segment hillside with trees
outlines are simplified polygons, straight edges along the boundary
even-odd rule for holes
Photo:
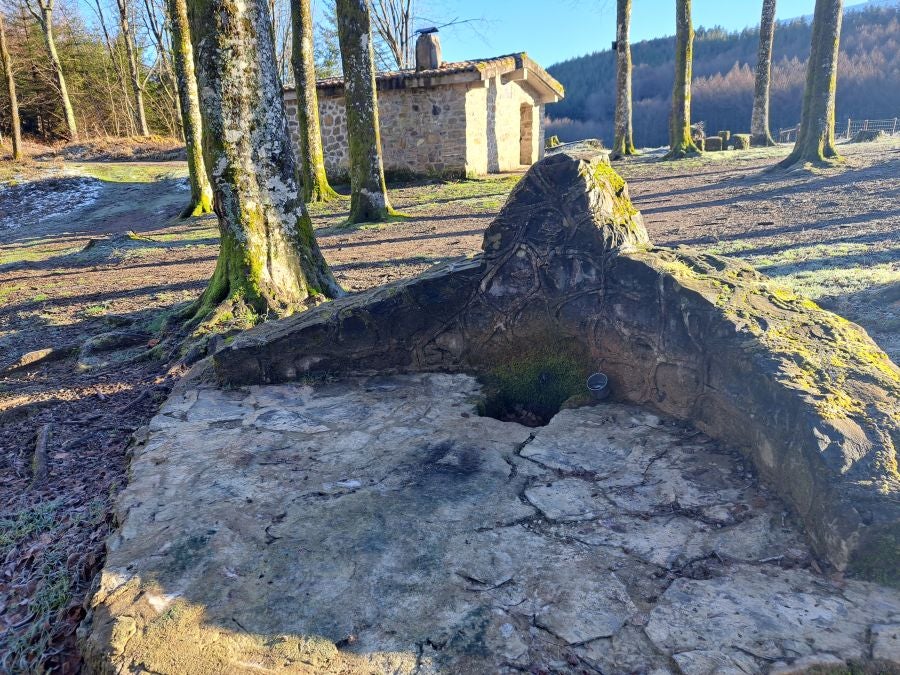
[[[847,117],[876,119],[900,116],[900,6],[871,8],[846,13],[840,47],[837,96],[837,127],[846,124]],[[759,37],[758,27],[730,33],[720,28],[697,28],[694,42],[692,104],[694,122],[704,122],[708,132],[723,129],[749,132],[754,88],[754,73]],[[546,111],[551,119],[547,135],[557,134],[564,140],[597,137],[612,142],[615,107],[616,51],[606,50],[553,65],[547,70],[566,86],[566,98]],[[660,146],[668,143],[667,126],[673,84],[675,36],[632,43],[633,75],[633,116],[634,142],[640,146]],[[771,89],[771,129],[775,135],[779,128],[794,127],[799,120],[811,35],[810,18],[778,23],[775,33]]]

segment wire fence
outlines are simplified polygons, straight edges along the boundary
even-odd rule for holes
[[[861,131],[881,131],[889,135],[896,135],[900,134],[900,118],[873,120],[866,119],[864,120],[848,118],[846,125],[838,131],[838,137],[846,139],[852,138]],[[792,127],[779,129],[778,137],[778,141],[782,143],[796,142],[797,134],[799,130],[799,125]]]
[[[797,126],[785,129],[786,128],[779,129],[778,143],[784,143],[795,142],[797,138],[797,134],[799,129],[799,124]]]
[[[884,120],[858,120],[848,119],[846,127],[843,134],[844,138],[851,138],[860,131],[882,131],[891,135],[897,134],[900,130],[900,121],[896,118]]]

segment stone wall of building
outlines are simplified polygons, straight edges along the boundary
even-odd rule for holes
[[[337,173],[346,172],[349,165],[349,141],[346,124],[346,108],[343,96],[337,97],[319,97],[319,103],[320,119],[323,149],[326,165],[326,170],[330,173]],[[296,126],[293,131],[296,133]]]
[[[480,175],[492,172],[517,170],[536,161],[542,156],[543,132],[541,126],[543,107],[521,82],[503,83],[499,75],[484,82],[464,83],[423,88],[381,90],[378,94],[381,135],[385,170],[421,173]],[[319,107],[326,168],[332,176],[346,174],[348,166],[348,143],[344,100],[341,88],[319,91]],[[288,92],[285,100],[290,129],[295,141],[297,133],[296,100],[293,92]]]

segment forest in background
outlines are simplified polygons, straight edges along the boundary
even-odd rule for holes
[[[53,12],[53,27],[56,45],[81,137],[134,136],[141,134],[135,123],[134,102],[126,43],[121,27],[119,3],[113,0],[56,0]],[[15,80],[23,135],[46,143],[63,140],[67,132],[58,89],[39,23],[29,10],[36,7],[35,0],[0,0]],[[170,27],[164,0],[121,0],[131,28],[137,70],[149,131],[158,135],[181,138],[181,122],[177,105]],[[279,73],[286,84],[294,79],[290,63],[290,10],[287,0],[269,0]],[[322,78],[340,73],[336,29],[331,18],[317,27],[316,52],[317,70]],[[4,87],[0,87],[0,135],[10,134],[9,100]],[[386,59],[381,42],[379,56]],[[326,6],[333,14],[333,2]]]
[[[900,115],[900,5],[892,8],[871,8],[846,13],[841,38],[837,93],[837,127],[839,132],[847,118],[887,119]],[[694,48],[692,96],[692,119],[704,122],[707,134],[726,129],[736,132],[749,132],[759,34],[758,27],[732,33],[720,28],[697,28]],[[547,70],[566,87],[566,99],[548,108],[548,135],[557,134],[563,142],[593,137],[612,142],[615,101],[615,52],[606,50],[552,65]],[[632,43],[633,69],[633,119],[635,144],[652,148],[669,143],[667,127],[674,73],[674,36]],[[811,36],[810,19],[803,18],[779,23],[775,32],[771,92],[771,129],[776,136],[779,128],[793,127],[799,121]]]

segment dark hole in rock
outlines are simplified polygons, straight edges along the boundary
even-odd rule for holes
[[[497,355],[479,377],[485,395],[477,404],[478,415],[534,427],[545,426],[563,407],[576,407],[594,402],[586,387],[586,381],[592,370],[585,349],[580,345],[555,339],[531,339],[525,348],[511,348],[503,354]]]

